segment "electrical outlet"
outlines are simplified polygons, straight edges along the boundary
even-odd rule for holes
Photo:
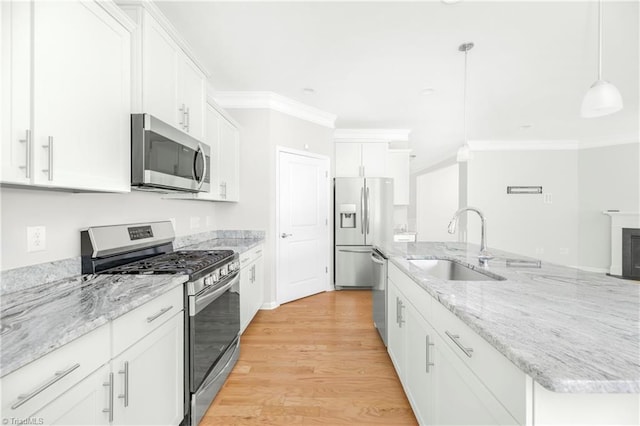
[[[27,252],[33,252],[42,251],[46,249],[46,230],[45,226],[35,226],[31,227],[27,227]]]
[[[552,194],[550,193],[544,193],[543,196],[543,202],[546,204],[552,204]]]
[[[200,227],[200,217],[191,217],[190,220],[190,228],[192,229],[196,229]]]
[[[537,247],[535,250],[536,254],[539,255],[544,254],[544,248],[541,247]]]

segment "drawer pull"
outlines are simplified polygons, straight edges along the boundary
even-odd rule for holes
[[[114,391],[114,374],[109,372],[109,381],[103,384],[104,387],[108,387],[109,391],[108,398],[109,404],[108,408],[103,409],[102,412],[109,414],[109,423],[113,422],[114,414],[114,401],[113,397]]]
[[[473,349],[474,348],[468,348],[463,346],[460,342],[460,337],[459,335],[451,334],[450,332],[446,331],[445,330],[445,334],[463,351],[468,357],[472,357]]]
[[[257,255],[261,254],[262,253],[262,249],[258,250],[254,253]]]
[[[129,403],[129,363],[127,360],[124,364],[124,369],[118,371],[119,374],[123,374],[124,376],[124,393],[118,395],[118,398],[124,400],[124,407],[128,407]]]
[[[18,400],[11,406],[11,409],[16,409],[42,392],[75,370],[80,367],[80,364],[76,364],[66,370],[60,371],[55,372],[54,377],[36,389],[31,392],[27,394],[22,394],[18,396]]]
[[[430,347],[435,345],[434,344],[430,342],[430,336],[426,334],[426,353],[425,357],[426,361],[426,373],[430,373],[430,367],[434,366],[434,364],[430,359]]]
[[[157,313],[151,316],[147,317],[147,322],[150,323],[152,322],[162,315],[169,311],[173,308],[173,305],[163,308]]]

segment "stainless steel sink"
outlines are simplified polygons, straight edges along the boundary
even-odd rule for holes
[[[409,259],[410,264],[421,269],[430,275],[440,279],[454,281],[498,281],[505,280],[505,278],[493,275],[489,275],[479,271],[470,268],[457,262],[445,259]]]

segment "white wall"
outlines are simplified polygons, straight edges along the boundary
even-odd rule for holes
[[[216,203],[199,201],[169,200],[162,199],[162,194],[136,191],[124,194],[102,194],[72,193],[53,191],[7,188],[0,188],[1,210],[1,269],[6,270],[29,265],[80,256],[80,230],[90,226],[106,225],[176,219],[176,235],[186,235],[220,228],[216,218]],[[46,250],[38,252],[26,253],[26,226],[46,226]],[[190,228],[190,217],[200,217],[200,227],[195,229]],[[210,223],[207,227],[207,217]]]
[[[578,150],[560,151],[475,152],[467,164],[467,203],[483,211],[487,219],[487,246],[566,265],[578,265]],[[510,195],[506,193],[507,186],[542,186],[544,193],[552,194],[552,204],[543,203],[543,195]],[[478,244],[480,237],[480,219],[473,213],[467,213],[468,221],[467,239]]]
[[[333,143],[333,129],[315,124],[274,111],[261,109],[228,109],[229,113],[241,126],[241,154],[240,203],[223,205],[218,208],[216,217],[222,229],[231,225],[238,228],[264,229],[266,233],[265,256],[265,303],[275,303],[276,299],[275,271],[276,245],[276,147],[281,146],[323,155],[329,156],[333,173],[334,162]],[[329,230],[333,229],[332,220],[329,224]],[[330,270],[330,278],[334,273]],[[334,246],[331,239],[330,247]]]
[[[610,263],[610,218],[601,213],[605,210],[616,209],[623,211],[629,211],[640,212],[640,143],[620,145],[580,150],[578,162],[579,168],[579,218],[578,257],[580,266],[601,270],[608,270]]]
[[[449,164],[416,177],[416,228],[418,241],[456,241],[458,236],[447,233],[447,226],[453,214],[458,208],[458,179],[459,169],[457,164]]]

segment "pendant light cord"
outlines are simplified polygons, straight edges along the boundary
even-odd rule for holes
[[[463,131],[464,135],[463,136],[464,144],[467,144],[467,128],[466,124],[467,120],[467,110],[466,106],[467,98],[467,61],[468,49],[465,49],[464,76],[464,80],[463,103]]]
[[[601,12],[602,4],[602,0],[599,0],[598,3],[598,76],[597,80],[600,81],[602,72],[602,10]]]

